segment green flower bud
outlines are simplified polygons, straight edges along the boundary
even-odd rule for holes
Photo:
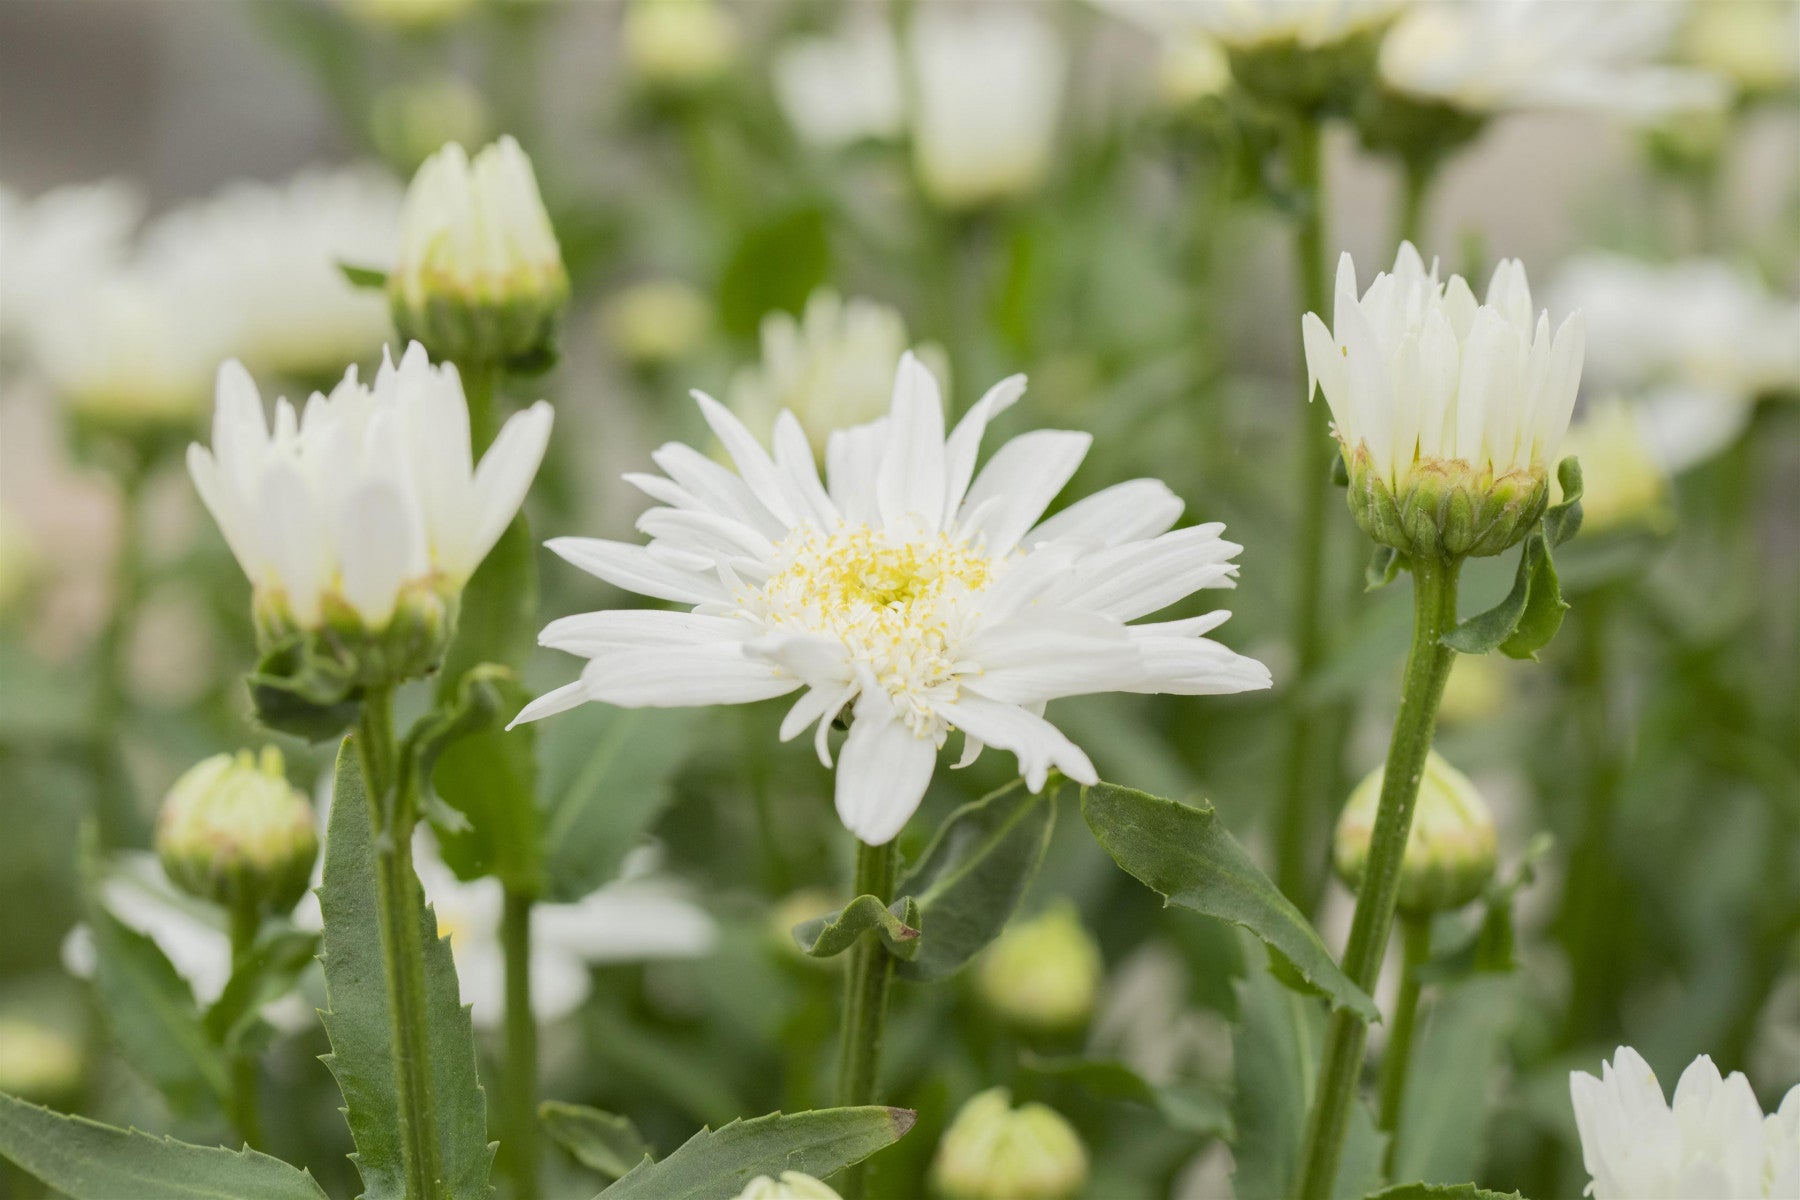
[[[975,980],[982,1000],[1006,1021],[1026,1029],[1045,1032],[1065,1031],[1083,1025],[1091,1014],[1104,966],[1099,949],[1080,922],[1075,906],[1064,900],[1032,919],[1010,925],[980,959]]]
[[[1545,470],[1535,465],[1511,469],[1497,476],[1462,459],[1431,458],[1415,462],[1395,491],[1372,463],[1367,447],[1361,444],[1345,454],[1349,477],[1348,503],[1356,523],[1374,540],[1415,557],[1442,559],[1495,555],[1518,543],[1538,524],[1548,503],[1549,483]]]
[[[318,848],[313,810],[305,797],[288,783],[280,750],[268,745],[257,758],[247,750],[214,756],[194,766],[178,780],[165,799],[156,827],[155,846],[165,871],[178,886],[196,896],[232,909],[247,904],[260,913],[285,913],[297,903],[308,885]]]
[[[1471,781],[1434,751],[1428,753],[1402,864],[1398,906],[1403,914],[1422,916],[1458,908],[1479,896],[1494,875],[1497,853],[1497,834],[1490,811]],[[1354,790],[1339,819],[1334,840],[1334,859],[1339,874],[1352,889],[1359,887],[1366,869],[1385,771],[1385,766],[1370,773]]]
[[[465,365],[533,362],[552,353],[555,326],[570,293],[567,273],[528,158],[513,139],[505,136],[470,159],[459,143],[449,143],[423,163],[409,188],[402,213],[399,258],[387,284],[393,318],[403,340],[419,340],[434,357]]]
[[[753,1180],[734,1200],[842,1200],[838,1193],[817,1179],[799,1172],[787,1171],[778,1180],[765,1175]]]
[[[994,1088],[976,1095],[963,1105],[940,1143],[931,1171],[932,1185],[945,1200],[1068,1200],[1078,1194],[1087,1181],[1089,1166],[1087,1153],[1075,1131],[1063,1117],[1043,1104],[1029,1103],[1013,1109],[1006,1088]]]
[[[79,1089],[84,1071],[80,1042],[64,1030],[37,1019],[19,1015],[0,1015],[0,1091],[40,1103],[64,1099]]]

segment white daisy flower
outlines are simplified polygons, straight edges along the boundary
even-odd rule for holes
[[[1709,1057],[1700,1055],[1683,1073],[1669,1102],[1652,1070],[1633,1049],[1621,1045],[1598,1079],[1585,1072],[1570,1073],[1571,1096],[1586,1169],[1592,1180],[1585,1191],[1599,1200],[1635,1200],[1642,1197],[1730,1197],[1748,1200],[1800,1197],[1800,1084],[1789,1090],[1776,1113],[1765,1116],[1745,1076],[1737,1071],[1724,1079]]]
[[[826,148],[836,148],[864,140],[895,138],[902,132],[905,115],[905,92],[898,48],[890,24],[875,14],[861,14],[836,33],[797,38],[782,46],[772,60],[772,82],[776,98],[789,122],[805,142]]]
[[[329,396],[315,393],[299,414],[286,399],[278,400],[271,429],[255,384],[241,364],[231,360],[219,369],[212,448],[191,445],[187,461],[197,489],[255,590],[258,615],[311,630],[345,611],[369,631],[385,628],[404,598],[414,593],[455,596],[518,511],[547,445],[553,413],[542,400],[509,420],[477,467],[472,461],[467,407],[455,366],[430,364],[423,347],[414,342],[396,365],[385,357],[372,386],[361,383],[353,366]]]
[[[639,518],[649,546],[586,538],[555,538],[549,547],[572,563],[620,587],[686,606],[686,611],[602,611],[555,620],[539,640],[590,659],[580,679],[533,702],[515,721],[536,720],[591,700],[626,706],[690,706],[750,702],[801,691],[780,730],[785,740],[815,724],[817,754],[829,766],[828,730],[841,712],[853,715],[836,767],[836,807],[845,826],[867,844],[891,841],[920,803],[950,730],[964,733],[964,764],[988,744],[1013,752],[1030,787],[1041,790],[1052,767],[1081,782],[1097,779],[1088,757],[1040,714],[1049,699],[1103,691],[1221,694],[1269,687],[1267,668],[1203,637],[1229,616],[1224,610],[1177,621],[1130,625],[1205,587],[1233,587],[1238,549],[1215,523],[1171,531],[1184,506],[1163,483],[1147,479],[1122,483],[1039,520],[1083,458],[1091,439],[1086,433],[1040,430],[1011,440],[976,474],[978,445],[989,421],[1020,398],[1026,381],[1017,375],[991,388],[946,438],[937,381],[910,353],[900,360],[888,417],[831,434],[827,451],[829,485],[822,483],[799,421],[785,410],[775,420],[772,456],[724,406],[697,392],[705,418],[736,464],[736,474],[689,447],[670,443],[652,456],[665,475],[628,475],[627,479],[661,503]]]

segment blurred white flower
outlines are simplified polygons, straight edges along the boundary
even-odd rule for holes
[[[1254,48],[1291,41],[1309,49],[1326,47],[1378,26],[1411,0],[1102,0],[1104,6],[1155,34],[1164,35],[1201,31],[1234,48]]]
[[[492,113],[483,93],[457,74],[449,72],[419,80],[405,80],[384,86],[370,101],[369,124],[371,138],[387,159],[412,171],[447,143],[479,144],[490,136]]]
[[[861,140],[890,138],[900,135],[904,122],[905,100],[898,50],[892,30],[886,22],[873,14],[858,14],[838,33],[795,38],[775,53],[772,62],[774,92],[786,117],[804,141],[831,149]]]
[[[257,611],[310,630],[345,612],[370,631],[384,628],[409,592],[455,595],[514,517],[543,456],[553,419],[549,405],[541,401],[509,420],[477,467],[472,463],[468,410],[454,365],[431,366],[423,348],[414,342],[397,365],[385,358],[372,387],[361,383],[353,366],[329,396],[315,392],[300,415],[286,399],[278,401],[271,431],[254,381],[235,360],[219,368],[212,448],[191,445],[187,461],[197,489],[256,591]]]
[[[784,409],[794,412],[816,453],[822,453],[831,432],[879,418],[887,409],[899,360],[910,344],[904,320],[897,310],[863,298],[841,299],[834,291],[822,290],[811,295],[799,320],[781,310],[765,315],[760,327],[761,362],[740,370],[732,380],[728,396],[732,411],[756,434],[766,437],[773,429],[777,414]],[[938,368],[944,357],[936,347],[921,347],[920,356]]]
[[[784,1171],[778,1180],[765,1175],[754,1178],[734,1200],[841,1200],[840,1194],[814,1177],[793,1171]]]
[[[1383,83],[1404,95],[1445,103],[1474,114],[1543,108],[1597,111],[1639,121],[1655,121],[1686,112],[1723,110],[1731,97],[1723,79],[1709,72],[1668,66],[1662,63],[1683,17],[1686,5],[1660,0],[1466,0],[1460,3],[1424,3],[1411,6],[1382,41],[1379,61]]]
[[[35,315],[53,296],[67,291],[79,293],[93,281],[112,272],[129,257],[132,234],[143,213],[143,200],[135,188],[118,180],[55,189],[28,201],[0,187],[0,289],[0,336],[17,337],[26,334]]]
[[[656,854],[646,846],[629,855],[620,879],[571,904],[540,902],[532,910],[532,1009],[537,1021],[553,1021],[576,1010],[590,992],[589,965],[704,956],[718,937],[715,921],[675,881],[655,874]],[[498,1029],[505,1018],[505,962],[500,933],[505,898],[500,880],[490,876],[462,882],[441,859],[434,840],[422,827],[415,843],[415,865],[427,898],[435,910],[439,937],[450,938],[462,1002],[472,1006],[472,1018],[477,1028]]]
[[[1777,92],[1800,84],[1800,6],[1789,0],[1700,0],[1688,4],[1688,18],[1680,43],[1683,59],[1726,76],[1743,92],[1753,94]]]
[[[733,16],[713,0],[632,0],[625,11],[620,36],[625,58],[634,74],[655,86],[678,88],[702,84],[719,75],[731,63],[737,51],[738,31]]]
[[[1232,81],[1229,59],[1222,45],[1210,35],[1193,33],[1164,39],[1159,44],[1156,82],[1158,98],[1169,107],[1184,107],[1225,92]]]
[[[0,1012],[0,1091],[39,1103],[58,1102],[78,1092],[82,1084],[84,1067],[82,1043],[67,1028],[23,1013]]]
[[[1218,694],[1268,687],[1267,668],[1202,636],[1226,619],[1224,611],[1173,622],[1129,625],[1203,588],[1232,586],[1238,546],[1221,539],[1217,523],[1169,532],[1184,506],[1161,482],[1145,479],[1117,485],[1039,521],[1087,452],[1088,434],[1043,430],[1010,440],[976,476],[978,446],[988,422],[1020,398],[1025,380],[1017,375],[991,388],[946,439],[939,385],[910,353],[899,364],[889,416],[830,435],[827,453],[829,488],[822,484],[805,434],[791,411],[776,417],[772,456],[724,405],[695,392],[706,419],[738,468],[735,474],[690,447],[670,443],[652,455],[667,475],[626,477],[660,503],[638,520],[650,546],[586,538],[554,538],[548,546],[577,566],[625,589],[691,606],[691,611],[629,610],[580,614],[551,623],[539,640],[590,659],[580,679],[531,703],[516,721],[536,720],[592,700],[625,706],[692,706],[751,702],[804,690],[780,729],[785,740],[815,724],[818,756],[829,765],[828,733],[839,713],[854,712],[836,776],[836,810],[849,831],[871,845],[892,840],[920,803],[950,729],[962,730],[966,763],[987,743],[1014,753],[1030,787],[1041,790],[1053,766],[1078,781],[1097,778],[1087,756],[1038,713],[1051,698],[1104,691]]]
[[[936,4],[923,6],[915,15],[909,32],[911,69],[914,75],[913,152],[922,187],[935,201],[948,207],[970,207],[1024,193],[1039,184],[1050,169],[1052,144],[1059,121],[1069,56],[1054,27],[1034,10],[987,7],[958,11]]]
[[[329,378],[346,362],[368,360],[389,336],[388,304],[379,292],[354,287],[343,275],[338,264],[380,265],[391,259],[399,222],[401,190],[388,176],[371,168],[309,169],[280,184],[235,182],[206,200],[183,206],[152,223],[144,234],[142,261],[151,274],[185,281],[187,290],[226,312],[231,352],[256,373],[271,372],[313,381]]]
[[[539,348],[568,296],[569,284],[561,253],[529,159],[512,136],[506,136],[482,149],[471,159],[460,144],[450,143],[423,163],[407,190],[400,224],[399,253],[388,287],[394,320],[403,337],[421,339],[440,357],[461,361],[501,361]]]
[[[1347,458],[1365,448],[1377,478],[1397,494],[1419,465],[1437,460],[1463,462],[1481,478],[1496,479],[1513,472],[1540,472],[1555,463],[1570,417],[1582,368],[1584,332],[1580,313],[1565,318],[1553,337],[1547,311],[1534,314],[1524,269],[1516,259],[1500,262],[1481,304],[1460,275],[1440,284],[1435,263],[1429,273],[1412,244],[1403,242],[1391,273],[1380,273],[1359,300],[1352,257],[1344,253],[1337,273],[1333,329],[1310,312],[1302,319],[1310,388],[1324,393]]]
[[[1589,381],[1603,391],[1626,394],[1638,404],[1650,451],[1673,474],[1707,459],[1737,439],[1758,397],[1777,392],[1800,392],[1800,301],[1772,294],[1753,273],[1719,260],[1699,259],[1659,265],[1616,254],[1591,253],[1565,263],[1550,291],[1559,307],[1579,307],[1590,327],[1592,351],[1586,369]]]
[[[1571,1096],[1586,1169],[1592,1180],[1586,1191],[1598,1200],[1640,1200],[1645,1197],[1729,1197],[1739,1200],[1800,1196],[1800,1085],[1788,1091],[1777,1112],[1765,1117],[1747,1079],[1737,1071],[1724,1079],[1708,1056],[1697,1057],[1683,1073],[1669,1102],[1652,1070],[1633,1049],[1621,1045],[1598,1079],[1584,1072],[1570,1073]]]
[[[1615,395],[1588,404],[1570,427],[1564,450],[1580,460],[1583,477],[1583,531],[1593,533],[1629,525],[1662,530],[1669,522],[1669,470],[1656,454],[1646,434],[1641,411]]]
[[[626,361],[640,365],[673,362],[693,351],[704,339],[712,323],[712,303],[706,293],[691,283],[674,278],[649,280],[628,286],[614,295],[602,310],[601,323],[607,339]]]

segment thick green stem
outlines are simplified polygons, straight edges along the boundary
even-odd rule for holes
[[[847,1107],[874,1104],[878,1097],[878,1078],[893,960],[883,943],[872,934],[865,934],[852,950],[846,979],[839,1063],[839,1103]],[[858,841],[854,895],[874,895],[884,902],[891,900],[896,870],[896,852],[892,842],[873,847]],[[858,1165],[845,1174],[844,1200],[862,1200],[865,1180],[864,1168]]]
[[[94,771],[96,813],[109,844],[124,845],[133,842],[141,822],[124,757],[121,725],[127,709],[128,647],[134,616],[144,591],[143,492],[151,469],[134,448],[127,448],[117,470],[119,490],[119,528],[112,583],[111,610],[96,647],[97,677],[89,758]]]
[[[258,1065],[255,1056],[241,1051],[232,1054],[230,1065],[230,1119],[239,1136],[254,1149],[263,1149],[265,1145],[260,1124],[258,1091],[259,1085]],[[234,972],[251,950],[261,926],[261,913],[254,903],[239,902],[231,907],[229,914],[229,932]]]
[[[1440,639],[1455,625],[1457,580],[1461,564],[1418,558],[1410,563],[1414,584],[1414,628],[1400,707],[1393,730],[1369,857],[1342,965],[1348,977],[1366,992],[1372,993],[1386,950],[1396,908],[1402,863],[1424,765],[1432,742],[1436,713],[1455,655]],[[1299,1192],[1300,1200],[1330,1200],[1350,1109],[1361,1073],[1367,1037],[1367,1024],[1348,1007],[1332,1012],[1303,1153]]]
[[[1428,915],[1408,915],[1401,919],[1403,956],[1401,980],[1388,1044],[1382,1066],[1378,1128],[1389,1135],[1385,1155],[1385,1175],[1391,1179],[1397,1154],[1398,1134],[1417,1019],[1421,989],[1420,971],[1430,959],[1431,919]]]
[[[470,436],[472,452],[477,458],[484,453],[494,440],[498,429],[495,398],[498,370],[494,367],[475,364],[458,363],[470,420]]]
[[[1576,669],[1571,682],[1579,740],[1584,757],[1580,825],[1570,852],[1568,879],[1561,912],[1572,971],[1567,1033],[1571,1043],[1617,1031],[1619,991],[1611,946],[1617,922],[1610,905],[1619,882],[1610,849],[1620,783],[1625,769],[1620,733],[1612,702],[1609,633],[1612,627],[1613,607],[1608,590],[1600,587],[1587,596],[1575,630]]]
[[[435,1200],[442,1175],[426,1025],[424,946],[425,928],[422,895],[413,864],[412,843],[417,814],[413,797],[400,793],[392,710],[392,688],[370,688],[365,696],[356,737],[377,842],[378,902],[392,1040],[398,1067],[403,1145],[408,1200]]]
[[[1299,497],[1298,528],[1293,541],[1292,585],[1295,598],[1290,639],[1296,660],[1288,699],[1290,731],[1277,833],[1279,852],[1277,882],[1284,893],[1309,910],[1323,887],[1320,833],[1325,802],[1333,793],[1337,763],[1325,759],[1340,742],[1332,730],[1343,721],[1336,706],[1324,706],[1308,701],[1307,688],[1328,650],[1325,597],[1327,520],[1332,460],[1338,448],[1329,433],[1327,408],[1309,400],[1301,419],[1293,491]],[[1289,149],[1291,183],[1303,206],[1296,230],[1295,250],[1303,304],[1308,312],[1327,314],[1327,281],[1324,245],[1327,197],[1319,121],[1315,118],[1298,118],[1292,126]]]
[[[501,932],[505,963],[505,1023],[506,1069],[504,1096],[506,1105],[504,1154],[515,1200],[535,1200],[539,1196],[537,1119],[538,1065],[537,1030],[531,999],[531,922],[534,897],[510,887],[506,888]]]
[[[1425,227],[1428,203],[1437,172],[1437,160],[1420,160],[1408,159],[1403,165],[1402,204],[1397,240],[1419,247],[1426,231]]]

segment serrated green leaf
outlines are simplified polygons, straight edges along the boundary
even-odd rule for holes
[[[581,1105],[556,1101],[543,1101],[537,1111],[547,1133],[579,1162],[610,1180],[622,1177],[650,1156],[647,1144],[630,1118]]]
[[[78,1116],[60,1114],[0,1092],[0,1154],[71,1200],[240,1200],[327,1200],[326,1194],[305,1170],[247,1148],[237,1152],[221,1147],[203,1147],[98,1123]]]
[[[1209,806],[1198,808],[1103,782],[1082,790],[1082,808],[1090,829],[1117,864],[1173,904],[1230,922],[1250,931],[1282,957],[1304,981],[1336,1006],[1350,1009],[1369,1021],[1379,1018],[1374,1002],[1343,973],[1309,922],[1258,867]]]
[[[1449,1185],[1436,1185],[1419,1182],[1399,1185],[1368,1194],[1365,1200],[1524,1200],[1520,1193],[1499,1193],[1484,1189],[1472,1183]]]
[[[372,290],[385,291],[388,283],[388,273],[380,269],[354,264],[340,260],[337,264],[339,271],[346,280],[356,288]]]
[[[912,959],[919,950],[921,917],[917,903],[908,895],[886,906],[874,895],[862,895],[840,910],[802,923],[794,928],[793,935],[801,950],[809,956],[820,958],[833,957],[851,948],[865,932],[875,931],[892,954],[903,960]]]
[[[1365,591],[1370,592],[1377,591],[1391,583],[1406,564],[1405,557],[1392,547],[1378,544],[1375,548],[1365,569]]]
[[[922,933],[915,957],[896,965],[899,977],[915,981],[933,981],[954,973],[999,935],[1042,861],[1054,826],[1056,784],[1049,785],[1041,795],[1029,792],[1020,780],[959,808],[944,821],[919,860],[897,881],[896,894],[916,898]]]
[[[339,1083],[368,1200],[405,1196],[397,1052],[388,1004],[388,982],[382,946],[378,865],[370,808],[353,739],[346,739],[338,755],[320,898],[324,925],[323,956],[328,1008],[321,1014],[333,1049],[324,1059]],[[428,1058],[446,1195],[460,1198],[486,1196],[493,1149],[486,1137],[485,1096],[476,1076],[474,1038],[468,1011],[460,1002],[448,943],[437,937],[435,914],[422,900],[420,936],[424,943]],[[408,882],[422,898],[416,878]]]
[[[1022,1062],[1027,1069],[1042,1075],[1071,1082],[1093,1095],[1140,1105],[1157,1110],[1171,1127],[1191,1134],[1231,1139],[1234,1129],[1231,1114],[1223,1099],[1214,1088],[1196,1081],[1154,1085],[1121,1061],[1069,1057],[1043,1057],[1027,1053]]]
[[[644,1162],[599,1194],[607,1200],[718,1200],[738,1194],[755,1177],[793,1170],[823,1179],[859,1162],[898,1140],[912,1127],[917,1115],[909,1109],[867,1106],[818,1110],[792,1114],[775,1113],[753,1119],[736,1121],[715,1131],[703,1129],[663,1160]]]
[[[94,983],[106,1021],[125,1058],[181,1112],[191,1112],[209,1100],[223,1100],[230,1091],[228,1068],[222,1053],[207,1033],[191,989],[153,939],[125,925],[109,911],[98,895],[100,864],[90,844],[83,852],[87,881],[86,917],[95,950]]]
[[[265,928],[244,954],[234,961],[231,975],[223,991],[204,1016],[204,1028],[214,1043],[234,1051],[254,1024],[262,1007],[290,990],[302,972],[315,960],[319,941],[317,933],[272,924]]]
[[[546,761],[552,761],[566,745],[587,747],[569,782],[563,787],[543,821],[543,842],[546,852],[546,898],[558,902],[577,901],[616,877],[625,857],[670,802],[672,777],[685,759],[700,720],[696,709],[619,709],[601,705],[587,705],[558,719],[546,734]]]
[[[1233,1057],[1236,1086],[1232,1108],[1237,1133],[1233,1146],[1235,1195],[1241,1200],[1291,1200],[1323,1045],[1325,1012],[1318,1001],[1281,985],[1268,970],[1256,967],[1237,985],[1240,1019],[1233,1032]],[[1384,1142],[1365,1103],[1353,1099],[1334,1197],[1339,1200],[1357,1197],[1379,1182]]]

